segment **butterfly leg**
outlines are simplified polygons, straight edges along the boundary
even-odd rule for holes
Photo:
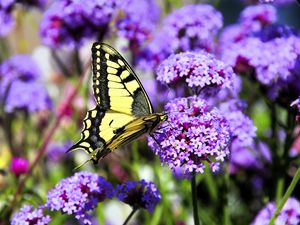
[[[153,134],[149,134],[152,139],[153,137],[153,139],[160,148],[162,151],[163,149],[163,147],[161,145],[154,136]],[[157,132],[156,131],[156,133],[157,133]]]

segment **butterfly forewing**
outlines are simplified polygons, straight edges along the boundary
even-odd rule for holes
[[[152,105],[143,87],[135,74],[129,65],[121,55],[114,49],[110,46],[102,43],[94,43],[92,50],[93,72],[93,86],[94,94],[97,104],[103,109],[108,109],[123,113],[130,115],[139,116],[148,115],[153,113]]]

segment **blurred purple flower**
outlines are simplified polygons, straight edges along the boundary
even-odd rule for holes
[[[42,9],[43,8],[44,8],[48,0],[15,0],[17,4],[18,3],[19,3],[25,6],[26,7],[37,7]]]
[[[101,38],[108,32],[108,25],[112,17],[115,12],[115,8],[117,4],[116,0],[111,1],[97,0],[61,0],[53,3],[43,16],[40,27],[40,33],[43,43],[53,48],[61,47],[65,45],[76,47],[82,44],[87,40],[93,38]]]
[[[218,107],[225,117],[229,124],[232,135],[232,139],[236,139],[236,142],[237,140],[239,146],[250,146],[253,144],[253,140],[256,136],[256,128],[254,125],[252,120],[241,111],[245,108],[245,103],[240,100],[234,99],[221,103]]]
[[[260,4],[262,5],[249,6],[244,9],[241,13],[240,15],[240,19],[239,19],[241,24],[246,27],[252,31],[257,31],[261,29],[261,28],[265,26],[273,23],[277,21],[277,12],[275,7],[271,5],[267,4]]]
[[[11,172],[16,176],[21,176],[19,175],[24,174],[28,172],[29,170],[29,163],[27,159],[20,157],[13,157],[10,167]]]
[[[224,51],[222,56],[223,60],[233,66],[237,72],[251,72],[251,70],[255,70],[255,76],[258,81],[264,85],[270,85],[280,79],[285,80],[290,76],[291,72],[295,65],[296,60],[300,52],[300,38],[293,36],[287,38],[276,38],[272,40],[267,42],[263,42],[257,38],[248,38],[234,45],[231,45],[231,47]]]
[[[52,102],[45,88],[41,85],[35,82],[26,82],[18,80],[17,80],[12,83],[12,84],[9,92],[6,99],[5,110],[5,111],[9,113],[14,111],[18,109],[24,109],[29,112],[35,112],[43,110],[48,110],[52,108]]]
[[[37,83],[40,73],[35,62],[31,59],[29,55],[16,55],[3,62],[0,66],[0,97],[1,101],[5,101],[5,112],[11,112],[17,109],[24,109],[30,112],[34,112],[42,110],[50,109],[52,106],[52,102],[45,88],[41,84]]]
[[[214,94],[223,88],[232,89],[232,78],[234,75],[232,68],[221,61],[216,59],[212,54],[202,51],[198,52],[188,52],[172,55],[165,60],[160,65],[157,70],[157,79],[164,84],[170,85],[174,85],[178,84],[183,80],[189,87],[193,89],[194,93],[198,94],[202,91],[211,94],[211,92]]]
[[[116,21],[116,26],[118,31],[118,35],[125,38],[129,40],[131,50],[135,51],[138,50],[143,43],[151,38],[152,34],[155,29],[160,17],[160,9],[155,0],[125,0],[121,2],[120,8],[123,14],[119,16]]]
[[[43,211],[44,207],[45,206],[41,206],[36,209],[35,209],[30,205],[24,205],[20,210],[20,211],[14,214],[11,221],[11,225],[26,225],[24,224],[33,225],[46,225],[50,223],[51,219],[52,218],[48,215],[44,215]]]
[[[230,148],[231,152],[230,157],[230,173],[235,174],[233,173],[237,173],[240,169],[246,169],[259,170],[264,168],[265,163],[270,162],[271,162],[271,152],[267,145],[263,142],[253,143],[250,145],[246,146],[242,144],[237,139],[232,141]]]
[[[57,162],[66,157],[67,155],[66,153],[69,148],[73,145],[72,142],[68,141],[66,142],[58,142],[52,143],[48,146],[47,151],[47,156],[49,160],[53,162]]]
[[[155,140],[149,137],[149,145],[160,158],[163,163],[167,163],[173,171],[179,167],[183,168],[184,172],[188,178],[192,173],[204,173],[204,162],[208,162],[213,172],[218,170],[220,162],[224,161],[224,158],[229,155],[228,145],[231,138],[231,134],[229,124],[225,118],[217,108],[212,108],[202,99],[195,97],[191,97],[187,98],[178,98],[167,104],[165,108],[168,113],[168,119],[169,125],[163,123],[154,134]]]
[[[214,8],[213,6],[204,4],[193,5],[187,5],[174,11],[163,20],[162,28],[155,36],[152,42],[141,52],[138,64],[142,69],[153,69],[163,60],[173,53],[188,51],[194,51],[204,49],[208,51],[212,51],[215,36],[219,30],[223,25],[223,19],[221,13]],[[146,64],[147,60],[150,65]]]
[[[98,203],[103,201],[107,198],[111,199],[114,195],[114,190],[112,185],[102,177],[92,173],[88,172],[79,172],[68,178],[61,180],[53,189],[48,192],[46,206],[53,211],[54,210],[69,214],[69,215],[74,214],[77,219],[84,222],[86,224],[90,224],[89,218],[88,211],[92,210],[96,207]]]
[[[143,178],[142,180],[141,180],[137,182],[127,181],[119,185],[117,185],[116,190],[116,195],[119,200],[131,206],[135,209],[143,208],[149,211],[149,212],[153,212],[154,208],[159,202],[161,198],[160,192],[154,184],[155,183],[145,181]]]
[[[296,199],[292,197],[290,197],[285,204],[275,221],[275,224],[296,225],[300,223],[300,202]],[[258,213],[254,221],[251,225],[268,225],[272,215],[276,209],[276,206],[274,202],[270,202]]]
[[[256,33],[255,34],[256,37],[260,38],[261,41],[266,42],[270,41],[277,38],[287,38],[293,36],[297,36],[297,31],[289,26],[288,25],[280,24],[272,24],[265,27]]]

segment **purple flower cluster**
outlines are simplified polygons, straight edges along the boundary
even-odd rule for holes
[[[43,43],[53,48],[60,47],[64,45],[68,45],[74,47],[78,46],[88,39],[95,38],[101,38],[108,32],[108,25],[114,15],[117,4],[116,0],[109,1],[101,0],[63,0],[59,1],[55,1],[45,13],[40,26],[40,33]]]
[[[262,29],[276,22],[277,20],[277,12],[275,8],[271,5],[257,5],[255,6],[249,6],[244,9],[241,13],[238,24],[231,25],[225,28],[222,32],[220,38],[221,49],[226,50],[232,44],[238,43],[248,37],[253,36],[255,32],[259,32]]]
[[[283,208],[276,219],[275,224],[296,225],[300,223],[300,202],[296,199],[292,197],[290,197],[285,204]],[[276,209],[276,206],[274,202],[270,202],[258,213],[254,221],[251,225],[268,225],[272,215]]]
[[[141,59],[138,63],[141,68],[148,69],[153,69],[164,59],[173,53],[187,51],[194,51],[204,49],[208,51],[212,51],[215,36],[223,24],[222,14],[210,5],[202,4],[198,4],[196,5],[187,5],[173,12],[164,19],[161,30],[156,34],[153,40],[144,50],[140,55]]]
[[[78,172],[74,176],[61,180],[53,189],[48,192],[46,206],[53,211],[60,211],[69,215],[74,214],[77,219],[82,221],[85,223],[89,223],[88,216],[87,212],[94,209],[98,203],[108,198],[112,198],[115,194],[113,186],[102,177],[88,172]]]
[[[232,139],[234,139],[239,143],[236,143],[240,146],[244,146],[245,147],[253,145],[253,140],[256,136],[256,128],[254,125],[252,120],[242,112],[244,105],[240,100],[232,99],[220,104],[219,107],[226,119],[229,123],[232,136]]]
[[[116,195],[119,200],[131,206],[135,209],[143,208],[149,211],[149,212],[153,212],[154,208],[159,202],[161,198],[160,192],[154,184],[155,183],[145,181],[144,179],[141,180],[137,182],[127,181],[126,182],[116,186]]]
[[[230,148],[231,152],[230,159],[230,165],[229,169],[231,174],[237,173],[240,169],[244,169],[259,170],[264,168],[265,163],[271,162],[271,152],[267,145],[263,142],[253,143],[250,145],[246,146],[240,143],[239,140],[236,139],[232,141]]]
[[[160,17],[160,9],[155,0],[126,0],[122,1],[120,7],[124,15],[122,15],[117,18],[116,25],[118,31],[118,35],[125,38],[129,40],[131,48],[135,49],[140,47],[143,43],[151,38],[152,34],[155,29]]]
[[[187,52],[176,54],[171,56],[161,63],[157,70],[157,79],[161,82],[168,85],[170,84],[175,86],[183,80],[188,86],[193,89],[195,93],[199,94],[204,88],[206,92],[214,90],[214,92],[218,92],[221,88],[227,88],[232,89],[232,80],[234,73],[231,67],[226,65],[222,61],[218,60],[211,54],[204,51],[198,52]]]
[[[241,12],[240,17],[240,23],[246,28],[251,30],[252,32],[260,30],[261,28],[265,26],[273,23],[277,21],[277,12],[274,6],[266,4],[260,4],[262,5],[250,6],[247,7]]]
[[[167,104],[165,108],[168,113],[168,118],[169,126],[165,123],[158,128],[154,135],[155,139],[149,138],[149,145],[160,158],[163,163],[167,163],[169,167],[173,170],[181,167],[187,177],[188,177],[194,173],[203,173],[205,167],[204,162],[209,163],[211,168],[214,172],[218,170],[220,164],[229,153],[228,145],[231,138],[230,126],[225,118],[217,108],[210,108],[208,104],[202,99],[197,97],[190,97],[186,98],[178,98]]]
[[[52,103],[47,92],[43,86],[38,83],[39,73],[40,73],[34,61],[27,55],[16,55],[3,62],[0,66],[0,99],[5,102],[5,112],[11,112],[18,109],[24,109],[30,112],[36,112],[36,111],[49,109],[52,107]],[[33,98],[36,101],[32,101]]]
[[[20,210],[19,212],[14,214],[12,219],[11,221],[11,225],[46,225],[50,223],[51,219],[52,218],[48,215],[44,215],[43,211],[44,207],[45,206],[41,206],[36,209],[33,209],[33,207],[29,205],[24,205]]]

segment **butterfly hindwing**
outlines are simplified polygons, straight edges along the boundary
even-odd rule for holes
[[[95,98],[98,105],[103,109],[108,109],[123,113],[130,115],[139,116],[147,115],[153,113],[152,105],[143,87],[134,72],[126,61],[117,51],[107,44],[99,43],[94,43],[92,48],[93,74],[93,86]]]

